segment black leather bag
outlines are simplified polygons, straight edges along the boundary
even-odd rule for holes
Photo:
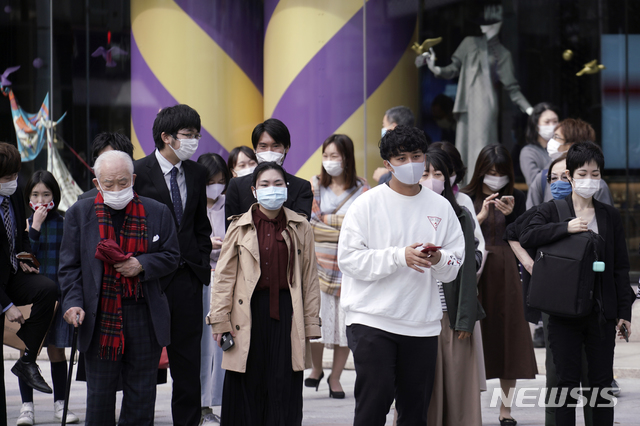
[[[593,269],[594,262],[598,261],[598,252],[599,236],[591,230],[573,234],[552,243],[538,247],[532,273],[527,303],[531,307],[551,315],[574,318],[587,316],[592,312],[594,301],[594,286],[597,274]],[[561,221],[568,221],[572,219],[567,200],[554,200]]]

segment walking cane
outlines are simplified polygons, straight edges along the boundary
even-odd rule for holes
[[[66,391],[61,426],[66,426],[67,417],[69,400],[70,393],[70,389],[72,380],[73,367],[75,355],[77,349],[78,327],[74,327],[71,352],[69,364],[68,374],[66,386]],[[79,323],[79,315],[77,315],[76,322]]]

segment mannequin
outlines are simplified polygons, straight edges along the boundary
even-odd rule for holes
[[[467,176],[472,176],[475,163],[479,153],[484,146],[498,142],[498,91],[500,83],[509,94],[512,101],[519,106],[522,111],[531,114],[532,107],[521,92],[515,76],[510,52],[500,42],[498,37],[502,22],[496,19],[491,20],[483,19],[478,22],[484,36],[470,36],[465,38],[452,56],[452,63],[444,68],[435,65],[435,52],[430,48],[430,54],[424,54],[416,58],[416,65],[420,67],[425,65],[439,78],[452,79],[459,76],[457,92],[453,112],[456,119],[456,146],[469,170]]]

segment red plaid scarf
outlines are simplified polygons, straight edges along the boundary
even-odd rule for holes
[[[104,267],[100,298],[100,315],[99,319],[100,333],[100,342],[99,355],[101,359],[117,360],[124,351],[124,340],[122,316],[122,297],[138,297],[142,295],[142,288],[139,277],[125,277],[116,271],[112,264],[103,261]],[[125,254],[130,253],[134,256],[147,252],[148,239],[145,209],[134,191],[134,199],[126,206],[124,223],[120,235],[120,247]],[[94,205],[99,226],[101,240],[110,239],[115,241],[116,237],[111,217],[104,204],[102,193],[97,194]]]

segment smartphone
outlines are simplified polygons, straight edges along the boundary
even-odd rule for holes
[[[424,247],[421,251],[423,253],[427,253],[434,252],[442,248],[441,246],[426,246],[428,247]]]
[[[499,199],[503,202],[511,201],[514,200],[514,196],[510,195],[506,195],[500,198],[502,199]]]
[[[627,328],[625,324],[622,324],[621,328],[621,332],[622,332],[624,339],[625,337],[626,342],[629,342],[629,333]]]
[[[235,343],[232,336],[229,332],[222,334],[221,339],[221,350],[226,351],[233,347]]]
[[[34,268],[39,268],[40,264],[36,257],[32,254],[27,252],[22,252],[17,254],[16,253],[16,257],[19,261],[24,263]]]

